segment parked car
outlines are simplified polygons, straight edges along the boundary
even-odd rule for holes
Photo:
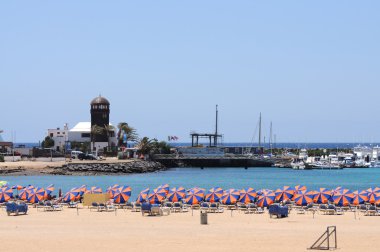
[[[88,154],[80,153],[82,154],[78,154],[78,156],[77,156],[79,160],[97,160],[100,158],[98,157],[93,154]]]

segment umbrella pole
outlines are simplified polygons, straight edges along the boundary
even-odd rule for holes
[[[79,216],[79,210],[78,205],[76,206],[77,212],[77,216]]]

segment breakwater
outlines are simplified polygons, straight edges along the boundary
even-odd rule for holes
[[[159,162],[152,161],[148,161],[136,160],[136,161],[109,163],[100,162],[96,163],[72,163],[66,164],[60,167],[54,167],[52,171],[48,174],[57,175],[97,175],[118,174],[122,174],[145,173],[154,172],[164,170],[167,168]]]

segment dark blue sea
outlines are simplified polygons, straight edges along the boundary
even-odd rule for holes
[[[321,187],[325,187],[331,189],[340,186],[353,190],[362,190],[372,187],[380,186],[380,168],[329,170],[296,170],[280,168],[251,168],[247,169],[239,168],[207,168],[203,169],[197,168],[175,168],[166,171],[154,173],[144,174],[109,176],[14,176],[0,177],[0,180],[4,180],[8,181],[10,185],[20,184],[26,186],[30,184],[41,187],[45,187],[51,183],[55,184],[56,189],[60,188],[64,191],[80,186],[84,184],[88,186],[100,186],[105,190],[108,186],[116,184],[123,185],[128,185],[132,187],[132,199],[134,199],[140,191],[148,187],[152,189],[162,184],[168,183],[171,187],[175,187],[182,186],[186,188],[191,188],[197,186],[207,189],[217,186],[226,189],[234,188],[239,189],[248,187],[252,187],[258,190],[266,188],[274,190],[285,185],[294,186],[299,184],[305,185],[310,189],[316,189]]]

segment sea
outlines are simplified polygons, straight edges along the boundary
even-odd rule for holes
[[[188,189],[195,187],[200,187],[207,190],[213,187],[221,187],[224,189],[241,189],[251,187],[257,190],[264,189],[270,189],[274,190],[286,186],[306,185],[308,189],[314,190],[322,187],[332,189],[340,186],[352,190],[363,190],[373,187],[380,187],[380,168],[363,168],[335,170],[296,170],[281,168],[261,168],[206,168],[202,169],[198,168],[174,168],[164,171],[152,173],[125,175],[103,176],[52,176],[48,175],[38,176],[12,176],[0,177],[0,180],[4,180],[8,181],[10,185],[21,185],[25,186],[30,185],[45,187],[50,184],[54,184],[56,189],[61,189],[65,192],[71,189],[82,185],[93,186],[98,186],[105,190],[106,188],[115,184],[132,186],[132,198],[136,198],[140,191],[149,188],[152,190],[162,184],[168,184],[172,187],[177,187],[182,186]],[[352,148],[359,145],[359,143],[276,143],[276,148],[320,148],[318,149]],[[253,146],[252,144],[246,143],[228,143],[223,146]],[[38,146],[38,143],[18,143],[29,147]],[[376,143],[360,143],[363,146],[376,146]],[[174,143],[175,146],[182,146],[189,145],[188,143]]]
[[[257,190],[264,189],[270,189],[274,190],[282,187],[286,185],[293,187],[297,185],[304,185],[311,190],[322,188],[332,189],[340,186],[352,190],[363,190],[373,187],[380,186],[380,168],[363,168],[335,170],[296,170],[281,168],[203,168],[175,168],[164,171],[152,173],[125,175],[105,176],[13,176],[0,177],[0,180],[6,180],[11,185],[21,185],[25,186],[32,185],[41,187],[45,187],[51,184],[55,185],[56,190],[61,189],[64,193],[74,187],[78,187],[82,185],[93,186],[98,186],[105,190],[114,184],[131,186],[132,190],[132,201],[136,198],[139,192],[147,188],[153,189],[163,184],[168,184],[172,187],[177,187],[182,186],[188,189],[195,187],[200,187],[207,190],[213,187],[220,187],[224,189],[240,189],[252,187]]]

